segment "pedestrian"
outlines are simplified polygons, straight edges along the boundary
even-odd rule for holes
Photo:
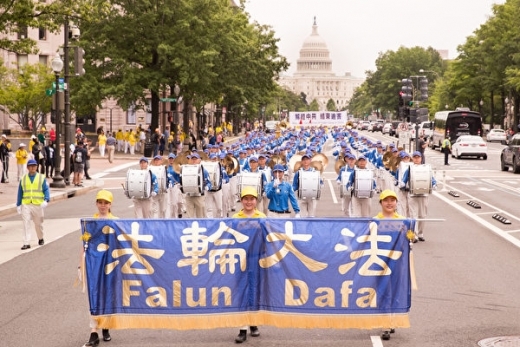
[[[273,168],[273,180],[266,185],[265,190],[266,197],[269,199],[268,208],[268,214],[270,218],[289,218],[290,216],[289,203],[291,205],[295,214],[295,218],[300,218],[300,208],[294,190],[290,183],[284,181],[284,167],[280,164],[276,164]]]
[[[150,139],[153,146],[153,157],[157,156],[159,152],[160,140],[160,136],[161,136],[159,128],[156,128],[154,133],[151,135],[151,139]]]
[[[2,134],[1,138],[0,147],[0,160],[2,163],[2,170],[1,183],[9,183],[8,173],[9,167],[9,159],[12,154],[11,144],[10,141],[5,134]]]
[[[108,134],[106,142],[106,148],[108,153],[108,157],[109,163],[112,163],[114,159],[115,150],[117,141],[116,139],[111,132],[108,132]]]
[[[241,194],[241,202],[243,207],[240,211],[233,215],[233,218],[266,218],[266,215],[260,211],[256,208],[258,200],[258,195],[256,187],[247,186],[242,189]],[[247,337],[247,326],[242,326],[239,331],[239,335],[235,339],[235,343],[242,343],[246,341]],[[251,337],[257,337],[261,335],[257,326],[249,326]]]
[[[96,195],[96,201],[97,213],[94,214],[93,218],[104,219],[118,219],[118,217],[114,216],[111,211],[112,204],[113,200],[113,195],[110,191],[106,190],[100,190]],[[100,341],[97,331],[98,328],[97,323],[91,315],[90,319],[90,323],[91,333],[88,342],[83,345],[85,347],[98,346]],[[104,341],[111,341],[111,337],[108,329],[102,329],[102,335]],[[79,273],[84,274],[85,272],[83,266],[84,263],[83,260],[85,249],[83,249],[80,264],[78,267]],[[81,279],[84,276],[80,276]]]
[[[49,131],[49,140],[54,143],[56,140],[56,133],[54,128],[52,126]]]
[[[20,181],[21,177],[25,175],[26,173],[26,167],[29,155],[29,153],[27,152],[25,143],[20,143],[19,146],[18,150],[16,151],[15,156],[17,160],[17,181]]]
[[[83,185],[81,184],[86,162],[87,152],[84,147],[83,141],[80,141],[75,148],[73,154],[74,170],[73,183],[75,187],[83,187]]]
[[[103,159],[105,155],[106,144],[107,142],[107,136],[106,136],[104,131],[102,129],[100,133],[98,136],[98,140],[97,145],[99,149],[100,155]]]
[[[396,212],[398,200],[397,195],[394,191],[388,189],[382,191],[380,195],[379,200],[381,207],[381,211],[373,218],[380,219],[403,219],[407,218],[401,215]],[[395,329],[390,328],[384,330],[381,336],[382,340],[390,340],[390,334],[395,332]]]
[[[55,161],[54,152],[55,154],[54,144],[52,141],[48,141],[50,142],[44,147],[45,157],[45,171],[46,178],[50,178],[54,176],[55,165]]]
[[[16,205],[18,214],[21,214],[24,226],[23,245],[21,250],[25,250],[31,248],[30,243],[31,239],[30,222],[33,221],[38,240],[39,246],[44,245],[43,223],[44,221],[44,210],[50,200],[50,194],[48,185],[44,175],[37,172],[38,163],[33,158],[27,162],[28,173],[21,178],[19,185]]]
[[[428,141],[424,139],[424,134],[421,134],[419,139],[418,142],[418,146],[417,150],[421,153],[422,157],[422,164],[425,164],[425,150],[428,145]]]
[[[95,148],[90,146],[91,142],[89,139],[86,139],[86,142],[84,142],[84,148],[86,151],[86,155],[84,169],[84,173],[85,177],[87,180],[91,180],[91,178],[89,175],[88,171],[90,168],[90,163],[91,155]]]
[[[449,161],[449,155],[451,152],[451,144],[449,136],[445,136],[447,137],[443,140],[441,149],[444,154],[444,165],[450,165],[448,161]]]

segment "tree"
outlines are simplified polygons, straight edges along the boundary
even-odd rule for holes
[[[45,92],[51,85],[54,79],[54,75],[50,72],[48,67],[40,64],[32,65],[27,64],[19,69],[11,69],[6,71],[6,75],[3,79],[3,84],[0,88],[0,104],[6,107],[11,115],[10,118],[21,126],[25,130],[29,130],[29,124],[33,124],[33,129],[35,132],[39,125],[44,124],[46,114],[50,112],[51,106],[51,98],[47,96]],[[17,118],[12,116],[17,114]]]
[[[320,109],[319,103],[318,103],[316,99],[313,99],[308,108],[309,111],[319,111]]]
[[[337,109],[335,101],[333,99],[329,99],[326,105],[327,112],[328,111],[336,111]]]

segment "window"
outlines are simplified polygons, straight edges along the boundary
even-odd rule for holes
[[[19,54],[17,57],[17,62],[18,68],[20,68],[24,66],[24,65],[28,63],[28,55],[23,54]]]
[[[21,27],[22,28],[19,28],[18,37],[19,41],[21,39],[26,39],[28,36],[28,28],[26,27]]]
[[[41,27],[39,29],[39,40],[46,40],[46,29]]]
[[[46,55],[40,55],[39,58],[39,63],[45,66],[48,66],[48,56]]]

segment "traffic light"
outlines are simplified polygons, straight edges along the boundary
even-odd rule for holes
[[[412,99],[413,101],[413,83],[411,79],[402,79],[402,85],[401,89],[402,93],[402,97],[406,105],[407,103],[407,106]]]
[[[421,101],[427,101],[428,99],[428,79],[425,77],[421,77],[419,81],[419,86],[421,94],[421,98],[420,96]]]
[[[84,64],[85,62],[84,57],[85,51],[80,47],[74,47],[74,61],[75,75],[77,76],[81,76],[85,74]]]
[[[399,101],[398,103],[399,107],[404,106],[404,102],[403,95],[404,94],[401,90],[399,93]]]

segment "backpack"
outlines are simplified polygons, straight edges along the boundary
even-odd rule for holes
[[[76,152],[75,161],[77,163],[83,163],[82,152],[81,150],[80,150]]]

